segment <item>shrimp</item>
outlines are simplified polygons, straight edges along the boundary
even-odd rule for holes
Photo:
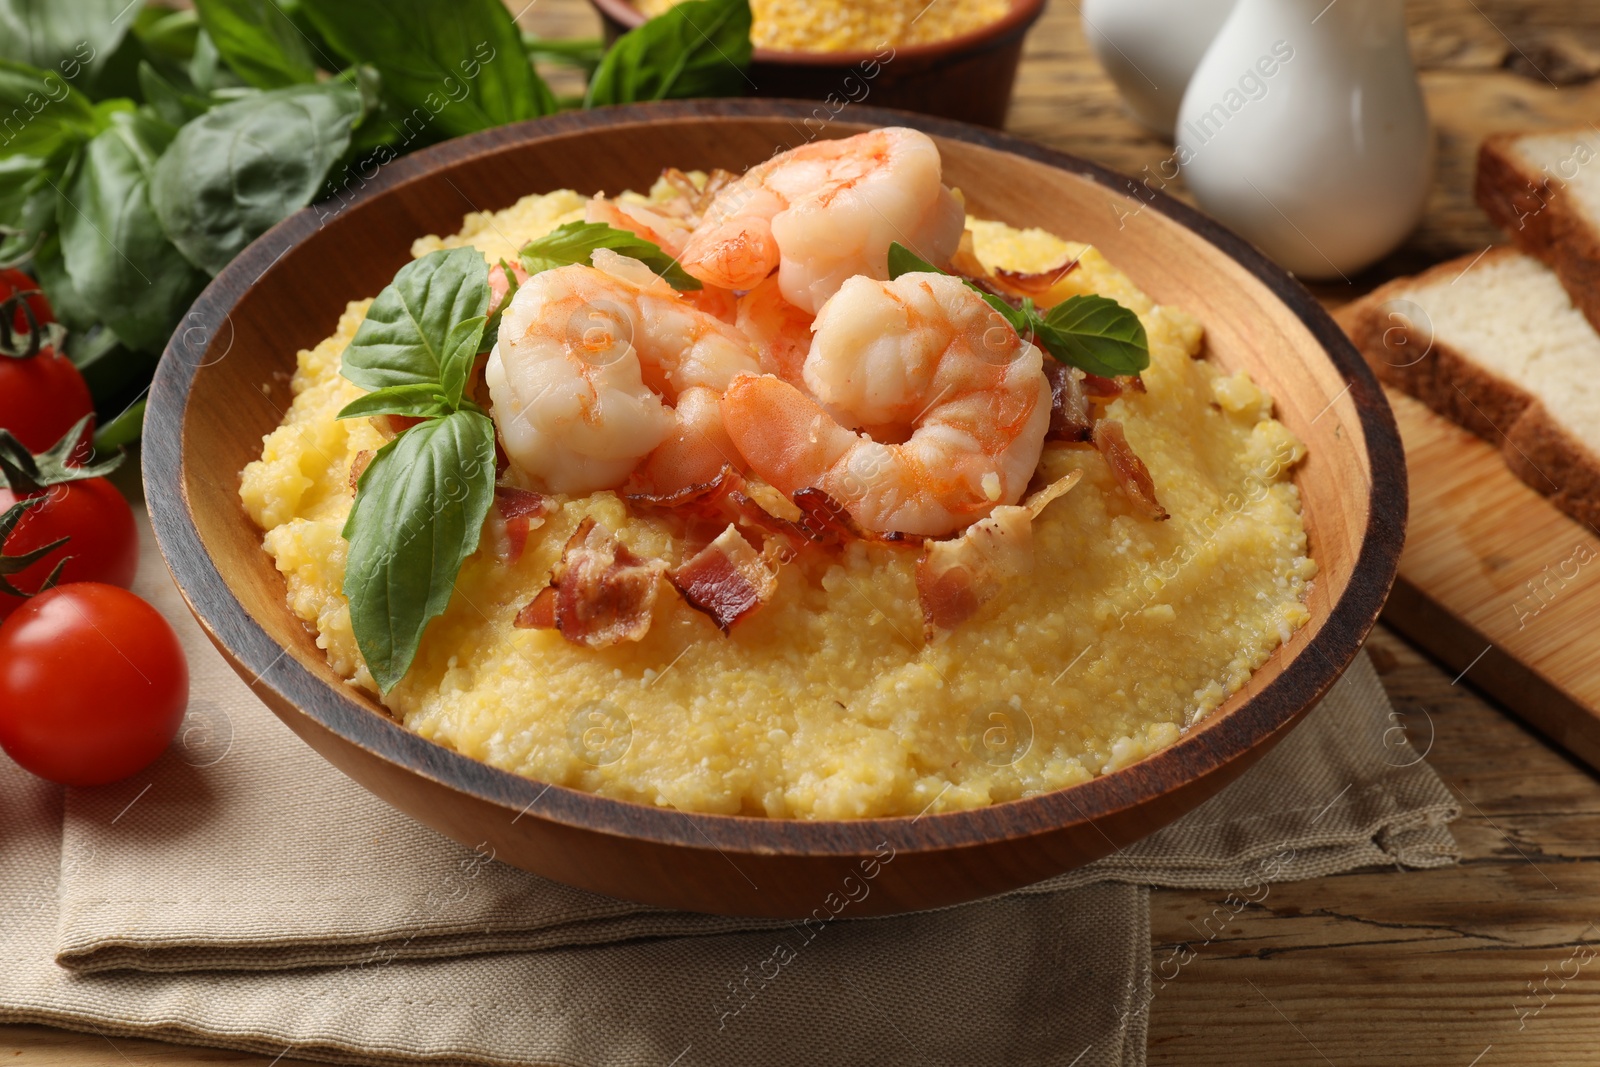
[[[944,263],[956,249],[963,230],[964,208],[942,181],[941,159],[932,140],[916,130],[890,127],[838,140],[818,141],[784,152],[754,167],[718,194],[687,241],[680,261],[686,270],[702,281],[728,289],[750,291],[776,268],[783,297],[811,315],[853,275],[886,279],[889,244],[899,241],[934,263]]]
[[[683,487],[670,479],[720,468],[734,452],[708,422],[709,398],[696,389],[718,395],[735,375],[760,371],[752,345],[732,327],[686,304],[675,290],[635,260],[602,248],[593,254],[593,266],[576,265],[540,272],[519,287],[502,316],[498,338],[484,372],[501,441],[509,460],[545,491],[578,494],[620,486],[643,463],[661,492]],[[668,449],[654,465],[647,461],[663,446]]]
[[[630,232],[655,244],[675,258],[681,255],[691,232],[690,227],[680,220],[668,217],[639,204],[632,204],[610,199],[599,193],[585,204],[585,222],[600,223]]]
[[[862,528],[939,537],[964,527],[1001,505],[1020,499],[1038,463],[1050,417],[1051,393],[1038,348],[1020,338],[981,298],[955,277],[917,272],[887,283],[864,277],[851,278],[820,311],[802,377],[816,400],[775,375],[739,375],[724,391],[720,405],[726,430],[752,471],[789,496],[806,487],[819,488],[841,504]],[[860,433],[839,423],[834,413],[869,431]]]
[[[742,470],[744,466],[722,422],[718,391],[702,386],[692,386],[679,393],[673,410],[674,424],[670,435],[646,457],[633,472],[629,484],[630,490],[653,495],[665,495],[681,489],[714,481],[725,465]]]
[[[802,368],[812,342],[812,316],[787,301],[783,296],[776,278],[768,278],[738,299],[734,324],[756,345],[762,369],[793,384],[802,383]]]
[[[681,220],[660,214],[646,207],[608,199],[602,194],[590,199],[585,208],[585,222],[603,223],[617,229],[623,229],[652,242],[675,258],[681,255],[690,232],[690,226]],[[736,297],[732,291],[705,284],[702,289],[684,292],[683,297],[689,304],[730,324],[736,321]]]

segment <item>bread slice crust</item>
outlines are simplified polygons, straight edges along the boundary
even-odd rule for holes
[[[1516,142],[1529,134],[1518,132],[1494,134],[1485,139],[1479,150],[1474,190],[1476,202],[1519,248],[1544,262],[1554,271],[1574,303],[1596,329],[1600,332],[1600,229],[1589,219],[1564,181],[1531,166],[1515,149]],[[1572,130],[1575,137],[1592,131],[1587,127]]]
[[[1510,470],[1522,481],[1545,496],[1574,519],[1600,531],[1600,458],[1552,417],[1543,403],[1518,385],[1485,368],[1434,334],[1431,324],[1408,294],[1442,281],[1452,281],[1482,262],[1520,254],[1513,248],[1501,247],[1441,263],[1418,275],[1393,280],[1336,312],[1336,317],[1381,381],[1417,398],[1426,406],[1496,446]]]

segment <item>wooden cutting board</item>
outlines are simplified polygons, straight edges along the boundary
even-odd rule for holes
[[[1384,619],[1459,673],[1456,680],[1487,692],[1591,767],[1600,768],[1600,540],[1591,529],[1573,521],[1509,472],[1495,448],[1401,393],[1389,391],[1408,459],[1410,492],[1409,529],[1395,590],[1384,612]]]

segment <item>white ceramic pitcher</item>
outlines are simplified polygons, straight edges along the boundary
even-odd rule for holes
[[[1117,87],[1130,111],[1138,120],[1164,136],[1171,138],[1186,84],[1237,0],[1081,0],[1081,16],[1084,32],[1100,64]]]
[[[1247,238],[1292,272],[1313,279],[1345,277],[1376,261],[1400,243],[1420,218],[1432,173],[1433,138],[1406,40],[1402,0],[1239,0],[1191,79],[1179,112],[1176,155],[1186,182],[1203,209]]]

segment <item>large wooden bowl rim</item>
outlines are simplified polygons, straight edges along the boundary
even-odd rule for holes
[[[1196,777],[1215,771],[1291,723],[1330,688],[1362,647],[1394,580],[1404,535],[1407,495],[1404,456],[1395,421],[1374,376],[1336,323],[1303,286],[1252,246],[1203,214],[1159,192],[1145,192],[1138,201],[1202,236],[1245,268],[1288,306],[1316,339],[1347,382],[1371,463],[1368,524],[1348,586],[1311,642],[1260,692],[1138,763],[1063,790],[972,810],[891,818],[819,821],[686,813],[617,800],[511,774],[429,741],[356,699],[355,691],[328,686],[286,652],[248,615],[205,550],[190,512],[181,455],[187,396],[201,360],[182,359],[177,336],[167,346],[151,388],[144,443],[145,487],[158,543],[179,587],[202,625],[256,681],[343,739],[409,771],[516,812],[537,808],[537,817],[591,831],[697,849],[712,847],[781,855],[862,855],[888,839],[901,851],[944,850],[1026,837],[1045,829],[1093,821],[1140,804]],[[811,114],[812,102],[729,99],[632,105],[552,116],[464,137],[394,160],[357,195],[361,203],[444,168],[498,153],[509,144],[590,130],[675,121],[794,120]],[[198,297],[184,327],[214,339],[239,301],[291,246],[318,232],[318,212],[310,208],[297,212],[245,249]],[[845,126],[901,125],[1047,164],[1123,194],[1131,181],[1100,165],[989,129],[899,111],[853,107]]]
[[[1026,31],[1042,14],[1046,0],[1010,0],[1009,10],[998,19],[962,34],[935,41],[891,46],[893,61],[907,60],[931,62],[946,58],[955,58],[996,46]],[[882,63],[888,62],[875,50],[806,51],[758,48],[753,49],[752,57],[755,62],[806,67],[850,67],[875,61]],[[616,23],[631,29],[645,23],[646,17],[631,0],[589,0],[593,5]]]

